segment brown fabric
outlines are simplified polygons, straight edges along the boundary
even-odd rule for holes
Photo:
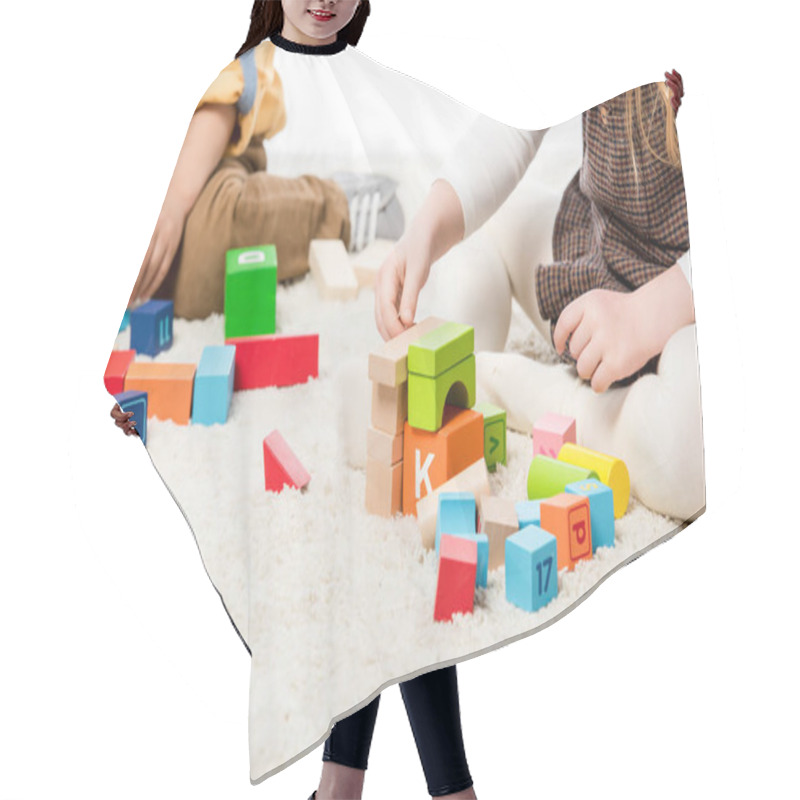
[[[278,261],[278,281],[293,278],[308,271],[308,253],[310,241],[315,238],[340,238],[347,244],[350,235],[349,206],[344,192],[334,182],[307,175],[291,179],[266,173],[266,153],[261,139],[255,139],[240,156],[223,158],[211,176],[187,217],[182,240],[168,277],[157,295],[174,299],[174,312],[177,317],[195,319],[223,311],[226,250],[231,248],[268,244],[276,245]]]

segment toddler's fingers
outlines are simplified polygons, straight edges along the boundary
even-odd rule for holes
[[[415,270],[411,271],[407,269],[405,277],[400,305],[400,318],[403,324],[407,327],[413,325],[417,305],[418,297],[424,283],[424,278],[419,270]]]
[[[597,393],[602,393],[608,390],[611,384],[616,378],[606,363],[601,361],[595,370],[591,380],[591,388]]]
[[[580,323],[568,338],[565,344],[573,358],[577,361],[580,357],[584,350],[590,342],[592,333],[585,319],[582,319]]]
[[[381,332],[385,339],[390,339],[402,332],[404,328],[399,318],[398,311],[398,300],[401,289],[401,283],[399,275],[399,259],[395,250],[387,259],[382,267],[379,275],[378,294],[380,317],[385,333]]]
[[[595,345],[589,344],[583,351],[576,362],[576,366],[579,376],[585,380],[590,380],[594,381],[594,377],[601,362],[602,355],[599,348]]]
[[[583,305],[581,301],[582,297],[567,305],[560,315],[553,332],[553,342],[557,353],[562,354],[566,345],[567,340],[580,323],[583,316]]]

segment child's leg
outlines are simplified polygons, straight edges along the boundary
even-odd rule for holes
[[[569,366],[544,364],[514,353],[477,353],[478,400],[490,400],[507,410],[509,427],[529,433],[537,418],[550,411],[576,417],[579,442],[587,447],[619,457],[625,461],[630,473],[632,491],[643,503],[655,511],[683,520],[696,514],[705,504],[703,444],[695,328],[692,324],[681,329],[670,339],[661,356],[658,373],[644,376],[631,385],[597,394]]]

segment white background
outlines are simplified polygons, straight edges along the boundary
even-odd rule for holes
[[[615,575],[566,619],[532,637],[458,667],[468,758],[479,797],[784,797],[797,792],[797,457],[797,105],[793,66],[796,27],[782,11],[790,4],[572,2],[375,0],[361,50],[507,122],[534,127],[559,122],[604,99],[678,68],[687,87],[678,123],[689,205],[707,456],[707,514],[689,529]],[[0,554],[0,798],[306,798],[317,784],[322,748],[254,789],[248,781],[247,724],[249,661],[205,573],[186,523],[139,444],[114,430],[102,376],[119,318],[142,260],[195,102],[245,39],[249,1],[71,2],[5,4],[0,31],[3,66],[2,386],[2,532]],[[426,797],[424,781],[398,690],[383,693],[364,798]]]

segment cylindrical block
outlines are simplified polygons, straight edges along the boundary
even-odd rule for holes
[[[529,469],[527,483],[528,500],[533,500],[547,498],[564,493],[566,486],[570,483],[592,479],[600,480],[599,476],[591,469],[578,466],[545,456],[540,455],[533,458]]]
[[[614,513],[615,518],[619,519],[626,513],[630,496],[630,479],[627,467],[621,459],[611,456],[571,443],[565,443],[560,450],[558,459],[566,463],[594,471],[600,481],[610,487],[613,493]]]

